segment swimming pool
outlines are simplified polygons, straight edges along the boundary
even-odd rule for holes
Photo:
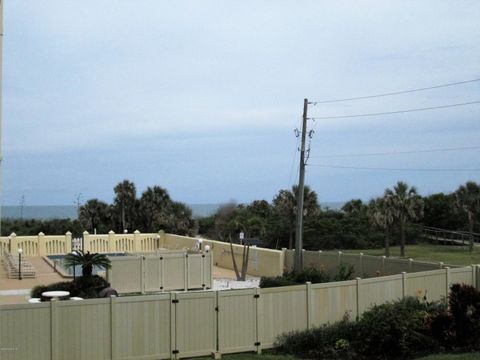
[[[63,262],[65,255],[50,255],[46,257],[53,263],[53,264],[55,268],[58,267],[62,270],[62,272],[70,276],[73,276],[75,274],[76,277],[81,276],[82,276],[82,269],[81,265],[76,265],[75,267],[75,273],[74,271],[73,267],[67,268],[64,266]],[[108,253],[107,255],[110,257],[116,257],[128,255],[125,253]],[[105,271],[105,269],[98,267],[94,266],[93,270],[93,274],[98,274],[96,273],[101,272]]]

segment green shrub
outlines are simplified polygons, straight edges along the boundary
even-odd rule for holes
[[[276,287],[304,284],[307,282],[316,283],[324,283],[332,281],[336,281],[351,280],[355,269],[351,265],[342,263],[338,268],[337,275],[332,278],[326,271],[313,268],[308,268],[298,273],[292,271],[286,272],[283,276],[273,277],[262,277],[259,286],[261,288]]]
[[[376,306],[365,312],[357,323],[357,330],[359,335],[354,341],[354,345],[358,353],[364,356],[375,358],[411,358],[415,356],[426,354],[440,350],[440,345],[434,338],[430,336],[430,330],[426,321],[428,317],[429,313],[436,313],[438,309],[442,308],[442,305],[434,303],[427,303],[414,298],[407,298],[393,303],[388,303]]]
[[[356,336],[356,324],[348,320],[348,316],[341,321],[333,324],[329,324],[309,330],[303,331],[292,332],[282,335],[277,339],[276,346],[276,350],[282,353],[293,354],[301,358],[324,359],[354,359],[358,357],[351,345],[351,339]]]
[[[94,275],[89,279],[84,279],[83,277],[79,277],[72,281],[60,282],[55,283],[48,285],[39,285],[34,287],[31,291],[31,297],[40,298],[44,301],[49,301],[49,298],[44,298],[41,294],[46,291],[66,291],[70,292],[70,296],[76,296],[84,298],[94,298],[98,297],[98,292],[105,288],[109,286],[109,284],[105,279],[98,275]]]
[[[283,276],[280,276],[276,277],[261,277],[259,285],[260,288],[264,288],[279,287],[285,286],[298,285],[296,282]]]
[[[346,318],[339,322],[304,331],[288,333],[278,337],[276,351],[292,354],[296,354],[303,358],[324,359],[405,359],[441,350],[439,343],[430,334],[429,322],[425,320],[432,314],[444,311],[445,307],[442,303],[428,303],[415,298],[406,298],[399,301],[376,306],[365,312],[357,322],[350,321]]]
[[[438,341],[447,349],[451,349],[476,350],[480,349],[480,293],[472,286],[462,284],[452,284],[449,298],[449,309],[438,313],[430,319],[430,327],[432,335]]]

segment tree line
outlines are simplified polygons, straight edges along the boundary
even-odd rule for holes
[[[480,186],[472,181],[460,186],[457,190],[449,194],[439,193],[423,197],[418,194],[416,188],[400,181],[392,188],[387,188],[382,195],[367,202],[357,199],[350,200],[339,210],[321,209],[317,194],[306,185],[304,196],[304,248],[308,250],[385,247],[386,255],[389,255],[390,244],[400,244],[401,256],[405,255],[405,244],[417,242],[421,234],[421,229],[417,225],[436,227],[451,230],[465,230],[471,232],[479,232],[480,208]],[[199,220],[199,232],[208,237],[226,241],[238,241],[238,233],[243,232],[247,238],[260,238],[266,246],[273,248],[293,248],[295,235],[295,226],[297,207],[297,187],[293,185],[292,189],[280,190],[270,203],[264,200],[256,200],[249,204],[228,204],[220,208],[215,215]]]
[[[171,199],[167,190],[159,186],[148,187],[138,198],[135,183],[125,180],[114,186],[114,199],[112,205],[92,198],[80,206],[77,220],[59,219],[43,221],[37,220],[3,220],[2,234],[7,235],[14,232],[20,235],[32,235],[42,231],[47,234],[58,234],[70,231],[76,235],[84,231],[103,233],[113,230],[118,233],[125,231],[157,232],[162,229],[170,233],[185,235],[200,235],[213,239],[238,242],[239,233],[243,232],[246,238],[259,238],[264,246],[275,248],[294,248],[298,187],[280,190],[271,201],[255,200],[248,204],[230,203],[222,206],[211,216],[195,219],[190,208],[184,204]],[[423,197],[418,194],[416,188],[400,181],[394,187],[386,189],[382,195],[367,202],[355,198],[344,204],[341,210],[324,209],[320,205],[317,194],[309,187],[305,186],[304,203],[304,248],[308,250],[385,247],[388,256],[390,245],[399,244],[403,255],[406,243],[416,242],[422,233],[418,225],[473,232],[480,232],[480,185],[472,181],[460,186],[452,193],[438,193]]]
[[[14,232],[19,235],[34,235],[41,231],[47,234],[61,234],[69,231],[78,236],[86,230],[91,233],[106,233],[111,230],[117,233],[138,231],[145,232],[156,232],[162,229],[167,232],[191,236],[196,234],[196,223],[190,208],[183,203],[172,200],[167,190],[159,186],[148,187],[138,198],[135,184],[127,179],[115,185],[113,203],[109,204],[98,199],[90,199],[78,208],[78,218],[74,220],[68,219],[37,220],[33,219],[5,219],[2,223],[2,235],[6,236]]]

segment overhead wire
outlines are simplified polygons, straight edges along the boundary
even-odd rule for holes
[[[365,117],[385,115],[390,115],[395,114],[406,113],[431,110],[448,108],[478,104],[480,104],[480,99],[475,101],[443,105],[429,107],[400,110],[394,111],[373,113],[353,114],[347,115],[331,116],[311,117],[308,119],[312,120],[337,119],[348,118]]]
[[[309,104],[315,105],[319,104],[340,102],[347,101],[359,100],[373,98],[384,97],[403,94],[412,93],[422,91],[430,90],[447,87],[460,85],[480,81],[480,78],[473,79],[464,81],[460,81],[449,83],[432,86],[407,90],[384,93],[362,96],[346,98],[328,100],[316,101],[309,102]]]
[[[359,170],[369,170],[392,171],[420,171],[425,172],[429,171],[436,172],[447,172],[452,171],[450,172],[460,171],[458,172],[480,171],[480,168],[395,168],[373,167],[368,167],[346,166],[326,164],[309,164],[308,166],[320,167],[327,168],[350,169]]]
[[[332,154],[311,156],[311,158],[328,158],[351,157],[364,157],[375,156],[394,155],[413,154],[426,153],[441,152],[456,151],[469,150],[480,149],[480,146],[470,146],[466,147],[441,148],[431,149],[418,150],[406,151],[395,151],[385,152],[367,153],[345,154]]]

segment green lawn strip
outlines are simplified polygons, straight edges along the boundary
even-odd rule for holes
[[[475,360],[480,359],[480,353],[477,352],[473,353],[451,354],[431,355],[417,359],[418,360]]]
[[[251,353],[244,353],[246,354],[222,355],[222,359],[235,360],[277,360],[275,359],[282,360],[298,360],[300,359],[292,356],[280,355],[273,355],[265,354],[259,355]],[[202,360],[213,359],[210,357],[206,357],[202,358],[195,358],[198,360]]]
[[[476,247],[472,253],[469,252],[467,247],[429,244],[420,244],[416,245],[406,245],[406,257],[415,259],[416,260],[421,260],[437,262],[443,262],[447,264],[458,265],[463,265],[480,264],[480,248]],[[345,253],[358,253],[362,252],[366,255],[371,255],[380,256],[384,255],[384,249],[367,249],[363,250],[354,249],[350,250],[344,250]],[[391,248],[391,256],[398,257],[400,252],[400,248],[396,246]]]

